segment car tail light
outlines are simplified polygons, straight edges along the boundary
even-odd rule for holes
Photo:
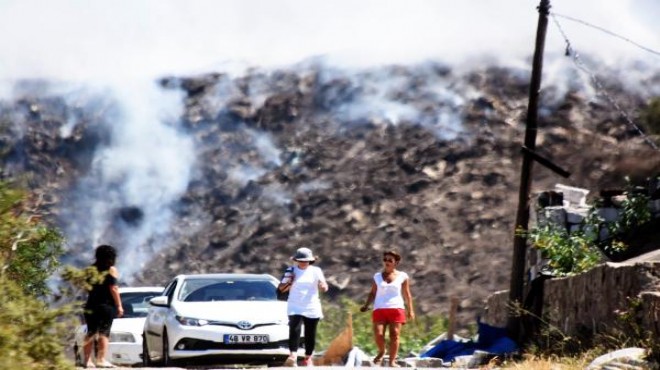
[[[135,343],[136,341],[134,335],[130,333],[124,332],[111,332],[110,334],[109,341],[112,342],[122,342]]]

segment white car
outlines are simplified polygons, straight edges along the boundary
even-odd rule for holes
[[[114,319],[111,329],[108,352],[106,355],[106,360],[116,365],[123,365],[128,366],[142,363],[142,335],[145,319],[147,315],[149,307],[149,300],[154,297],[161,295],[163,291],[163,287],[120,287],[119,289],[122,305],[125,311],[123,317]],[[82,366],[84,357],[83,350],[83,345],[85,337],[87,333],[87,326],[83,324],[77,328],[74,341],[73,349],[76,365]]]
[[[174,362],[206,363],[259,364],[282,365],[289,354],[288,343],[289,330],[286,302],[276,300],[276,288],[279,282],[275,277],[265,274],[227,274],[178,275],[167,285],[162,296],[151,299],[149,312],[144,327],[144,366],[160,365],[169,366]],[[299,356],[305,355],[301,340]]]

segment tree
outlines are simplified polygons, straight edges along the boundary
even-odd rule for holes
[[[48,293],[47,280],[52,275],[59,265],[58,257],[63,253],[63,238],[57,230],[44,226],[36,215],[28,213],[24,206],[26,197],[24,192],[10,188],[6,183],[0,183],[0,258],[4,261],[1,273],[21,286],[25,293],[36,296],[44,296]]]
[[[26,207],[27,196],[24,192],[12,188],[6,183],[0,181],[0,289],[3,293],[3,297],[0,301],[0,368],[31,369],[71,369],[74,365],[64,357],[64,328],[75,311],[73,306],[50,308],[47,302],[49,291],[47,284],[49,279],[59,265],[58,259],[62,252],[63,238],[57,230],[45,226],[35,214],[31,214]]]

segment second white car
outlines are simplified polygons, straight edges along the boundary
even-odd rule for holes
[[[123,318],[114,318],[109,339],[109,347],[106,356],[106,360],[116,365],[134,365],[142,363],[142,333],[149,306],[149,300],[161,294],[164,289],[161,287],[120,287],[119,290],[123,308],[125,311]],[[83,366],[83,352],[84,340],[87,333],[87,326],[84,324],[77,328],[74,341],[73,349],[76,365]]]

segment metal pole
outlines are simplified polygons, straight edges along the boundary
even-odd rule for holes
[[[533,157],[527,153],[523,152],[518,205],[514,233],[513,254],[509,298],[510,309],[508,319],[508,329],[512,338],[522,342],[520,327],[520,313],[516,308],[521,307],[522,302],[525,268],[526,238],[520,235],[519,231],[527,232],[528,228],[529,216],[529,197],[532,181],[531,176],[533,164]],[[535,148],[536,142],[538,111],[538,99],[540,92],[543,60],[543,56],[550,4],[550,0],[541,0],[538,9],[539,14],[531,80],[529,94],[529,102],[527,114],[524,146],[533,151]]]

